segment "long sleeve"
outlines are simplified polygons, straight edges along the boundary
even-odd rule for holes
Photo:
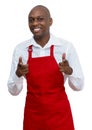
[[[57,38],[52,35],[51,36],[49,42],[47,43],[45,47],[41,48],[41,46],[35,42],[33,38],[26,41],[25,41],[17,46],[16,47],[13,54],[11,68],[10,75],[8,81],[8,88],[9,92],[13,95],[18,95],[21,91],[23,87],[23,81],[24,77],[20,77],[19,79],[15,73],[17,68],[17,66],[20,55],[23,59],[23,63],[25,64],[27,63],[28,55],[28,49],[29,45],[33,45],[32,50],[32,56],[35,57],[39,57],[46,56],[50,55],[50,49],[49,49],[53,42],[54,48],[54,56],[56,60],[57,64],[62,61],[62,54],[65,53],[66,53],[66,58],[68,61],[70,65],[73,69],[73,71],[72,75],[64,75],[65,82],[67,78],[67,80],[70,87],[74,90],[78,91],[82,89],[84,84],[84,78],[81,66],[79,59],[79,58],[75,49],[73,45],[69,42],[65,40]]]
[[[68,58],[70,63],[69,63],[73,69],[73,74],[69,76],[68,77],[68,81],[69,85],[73,90],[78,91],[83,89],[84,83],[84,77],[81,66],[78,55],[74,47],[72,46],[74,45],[71,45],[69,51],[69,53]]]
[[[10,74],[7,85],[8,85],[8,89],[11,94],[14,95],[18,95],[21,91],[23,87],[23,77],[19,77],[21,78],[17,77],[17,76],[15,72],[16,72],[17,65],[18,63],[19,53],[18,49],[15,48],[12,59],[11,69]]]

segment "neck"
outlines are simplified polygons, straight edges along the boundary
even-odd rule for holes
[[[35,41],[42,47],[44,47],[47,43],[49,41],[50,35],[47,35],[43,37],[34,37]]]

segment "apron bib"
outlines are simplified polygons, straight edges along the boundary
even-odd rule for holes
[[[57,63],[53,55],[53,52],[54,46],[51,46],[50,49],[50,56],[46,56],[42,57],[32,58],[32,46],[30,46],[29,49],[29,56],[28,60],[29,72],[26,76],[27,82],[27,93],[25,106],[24,115],[23,130],[74,130],[72,115],[69,102],[67,96],[65,92],[64,83],[64,79],[63,75],[59,70],[58,64]]]

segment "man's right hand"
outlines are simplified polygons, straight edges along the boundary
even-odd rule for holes
[[[19,61],[17,67],[16,74],[18,77],[25,76],[28,72],[28,64],[23,64],[22,59],[22,57],[19,57]]]

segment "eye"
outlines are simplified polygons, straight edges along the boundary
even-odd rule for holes
[[[29,23],[33,23],[35,19],[33,18],[29,18]]]
[[[44,21],[44,17],[39,17],[38,16],[37,21],[40,22]]]
[[[43,17],[36,17],[38,18],[29,17],[29,23],[32,23],[36,21],[36,22],[40,22],[44,21],[45,18]]]

